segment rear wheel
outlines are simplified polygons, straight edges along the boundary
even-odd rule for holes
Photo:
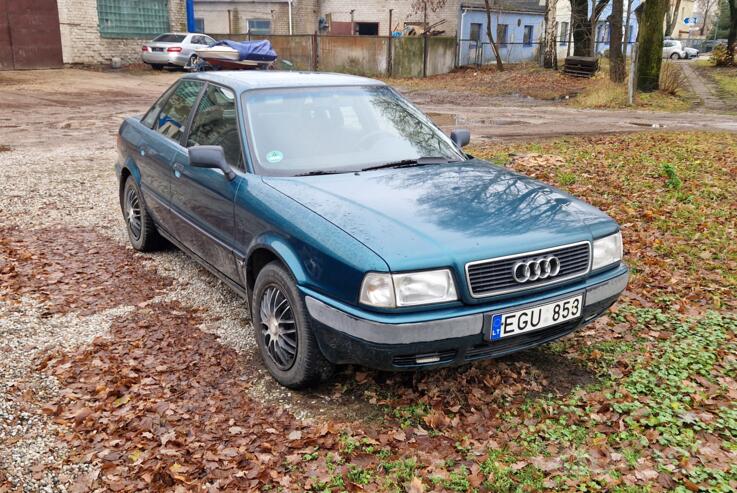
[[[163,65],[161,64],[151,64],[151,67],[155,70],[161,70],[163,69]]]
[[[291,275],[277,262],[272,262],[263,268],[256,279],[251,302],[251,315],[260,352],[265,365],[273,377],[281,384],[290,388],[302,388],[317,383],[332,372],[332,365],[325,359],[320,351],[306,315],[306,307]]]
[[[677,53],[673,53],[670,55],[670,59],[677,60],[675,59],[680,59],[680,55]]]
[[[135,181],[132,177],[128,177],[125,183],[121,200],[122,209],[130,242],[134,249],[141,251],[151,251],[157,249],[161,244],[161,238],[156,230],[153,220],[146,209],[141,196],[140,189]]]

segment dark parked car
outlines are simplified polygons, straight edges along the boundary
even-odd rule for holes
[[[375,368],[397,370],[460,364],[483,358],[493,358],[559,338],[604,313],[627,285],[628,271],[622,260],[622,240],[618,224],[596,208],[536,180],[462,153],[470,135],[463,129],[446,136],[420,111],[383,82],[346,75],[266,71],[247,72],[212,72],[183,76],[141,117],[130,117],[120,126],[116,170],[120,185],[120,200],[132,245],[139,250],[154,249],[162,236],[188,253],[248,300],[257,341],[267,368],[280,383],[292,387],[306,386],[327,374],[334,364],[356,363]]]

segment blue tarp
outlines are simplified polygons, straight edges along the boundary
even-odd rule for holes
[[[277,54],[272,48],[270,41],[265,40],[242,42],[237,42],[229,40],[222,40],[211,46],[227,46],[238,51],[240,55],[240,61],[248,60],[270,62],[276,60]]]

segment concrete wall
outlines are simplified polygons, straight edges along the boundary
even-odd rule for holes
[[[496,40],[498,24],[508,24],[507,46],[499,45],[501,59],[505,62],[519,62],[536,60],[539,52],[539,44],[544,28],[544,13],[516,12],[493,12],[492,17],[492,33]],[[459,63],[464,66],[476,63],[487,64],[495,62],[495,57],[488,41],[487,30],[487,18],[485,10],[469,10],[464,14],[461,34]],[[470,40],[471,23],[481,24],[480,43]],[[533,26],[533,31],[531,43],[527,45],[523,44],[525,26]]]
[[[271,21],[271,34],[289,34],[289,12],[288,3],[284,0],[269,1],[237,0],[195,0],[195,17],[203,20],[205,32],[227,33],[238,34],[247,32],[248,19],[265,19]],[[292,7],[292,29],[294,34],[313,34],[317,28],[317,0],[293,0]]]
[[[393,8],[392,19],[392,29],[396,28],[401,32],[404,28],[405,23],[412,22],[422,22],[424,17],[423,12],[413,12],[411,6],[411,0],[363,0],[359,2],[354,0],[320,0],[320,16],[330,16],[333,21],[344,22],[351,22],[351,10],[354,10],[354,22],[379,22],[379,35],[384,36],[390,35],[389,18],[389,10]],[[444,35],[455,37],[458,29],[458,22],[461,0],[447,0],[444,6],[436,12],[428,12],[428,22],[431,24],[445,18],[445,23],[436,29],[445,31]]]
[[[391,39],[385,36],[342,36],[324,35],[320,36],[306,35],[275,35],[261,36],[241,34],[233,34],[207,33],[218,40],[226,38],[237,40],[269,39],[281,60],[287,60],[293,64],[295,70],[314,70],[316,60],[318,71],[350,73],[372,76],[421,77],[423,73],[424,41],[423,37],[404,37]],[[429,37],[428,42],[428,55],[427,74],[431,75],[450,72],[454,68],[457,49],[456,39],[451,37]],[[389,50],[391,45],[391,73],[390,75]]]
[[[58,5],[63,57],[64,63],[97,64],[110,64],[112,57],[120,57],[124,63],[140,63],[140,53],[142,42],[150,38],[143,39],[121,38],[103,38],[100,34],[98,26],[97,0],[58,0]],[[169,12],[170,31],[186,31],[186,13],[185,0],[168,0]]]

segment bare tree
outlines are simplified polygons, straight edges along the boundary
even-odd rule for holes
[[[546,27],[544,52],[543,63],[543,68],[557,68],[557,48],[556,39],[557,27],[556,16],[557,0],[547,0],[546,5],[545,25]]]
[[[681,0],[671,0],[670,4],[670,8],[666,11],[666,27],[665,32],[667,36],[671,36],[678,22],[679,11],[681,4]]]
[[[737,0],[727,0],[728,6],[729,6],[730,18],[729,28],[727,40],[727,49],[729,64],[734,64],[735,62],[734,58],[735,54],[737,39]]]
[[[501,57],[499,53],[499,50],[492,32],[492,21],[491,16],[492,8],[489,0],[485,0],[485,8],[487,20],[487,35],[493,52],[496,60],[496,66],[501,73],[504,69],[503,62]]]
[[[413,14],[422,13],[424,17],[424,27],[425,31],[428,27],[428,12],[432,12],[434,13],[442,9],[446,4],[448,0],[412,0],[411,6],[411,10]]]
[[[624,0],[612,0],[612,13],[610,19],[611,32],[610,35],[610,46],[609,50],[610,56],[610,80],[616,83],[620,83],[624,81],[625,77],[625,63],[622,48],[622,24],[624,12],[623,4]]]
[[[717,4],[718,0],[700,0],[699,4],[703,17],[701,24],[700,30],[700,34],[702,37],[705,33],[710,13],[711,15],[713,7]]]
[[[596,28],[600,17],[610,0],[598,0],[594,4],[589,22],[591,43],[589,56],[596,56]]]
[[[637,63],[637,88],[644,92],[651,92],[659,89],[659,79],[662,60],[663,32],[665,14],[669,7],[668,0],[645,0],[635,11],[638,20],[639,28],[638,35],[639,51]]]

